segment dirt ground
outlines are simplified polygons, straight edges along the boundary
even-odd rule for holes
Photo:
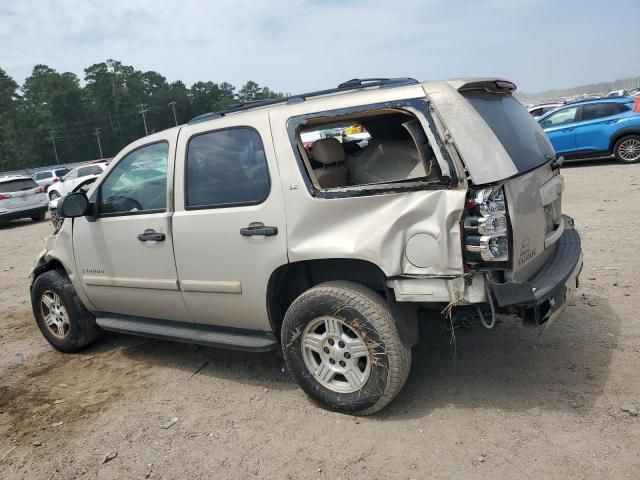
[[[574,218],[582,235],[585,262],[580,290],[563,317],[540,337],[537,330],[502,321],[493,331],[458,328],[456,358],[447,334],[439,324],[425,330],[428,334],[413,350],[413,367],[407,384],[396,401],[375,417],[360,418],[327,412],[312,405],[290,379],[277,355],[238,353],[106,333],[97,344],[74,356],[52,351],[38,331],[29,308],[27,272],[51,227],[49,223],[14,222],[0,231],[0,479],[143,478],[214,478],[235,479],[258,478],[397,478],[401,479],[474,478],[640,478],[640,418],[620,409],[631,402],[640,407],[640,303],[637,284],[640,263],[640,166],[603,163],[572,166],[562,170],[567,182],[563,211]],[[104,457],[113,451],[118,456],[103,464]],[[176,416],[178,421],[168,429],[162,427]]]

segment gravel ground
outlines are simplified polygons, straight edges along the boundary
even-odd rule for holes
[[[276,354],[247,354],[111,334],[78,355],[63,355],[50,349],[38,331],[29,308],[27,272],[51,227],[49,223],[15,222],[0,228],[0,391],[0,479],[140,478],[344,478],[492,478],[640,478],[640,418],[622,410],[628,403],[640,407],[640,303],[636,283],[640,269],[640,166],[602,163],[571,166],[562,171],[567,181],[563,211],[574,217],[583,239],[585,262],[580,290],[562,318],[541,336],[537,330],[522,327],[515,322],[502,322],[492,331],[477,329],[456,330],[457,355],[441,325],[425,329],[426,336],[414,349],[413,366],[407,385],[395,402],[376,416],[360,419],[315,408],[292,382]]]

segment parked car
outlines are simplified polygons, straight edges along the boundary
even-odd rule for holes
[[[407,79],[351,80],[334,89],[238,106],[140,139],[123,149],[86,193],[71,193],[62,199],[57,210],[65,220],[57,234],[48,239],[32,270],[31,301],[36,322],[48,342],[59,351],[72,352],[89,345],[104,330],[249,351],[282,350],[287,367],[304,391],[324,407],[361,416],[379,411],[399,393],[407,378],[411,363],[411,348],[418,340],[419,322],[442,321],[452,325],[459,314],[471,311],[485,328],[494,328],[497,313],[508,313],[542,329],[559,317],[576,287],[582,264],[581,241],[571,219],[560,212],[564,184],[552,146],[529,112],[512,95],[516,85],[500,78],[423,82]],[[371,138],[361,146],[352,141],[348,153],[337,138],[316,138],[309,153],[302,143],[305,133],[343,125],[346,120],[360,124]],[[135,182],[128,175],[152,159],[161,157],[164,168]]]
[[[548,103],[546,104],[539,104],[529,108],[529,113],[536,119],[547,113],[556,109],[564,105],[564,103]]]
[[[538,120],[553,145],[556,152],[568,160],[614,158],[619,162],[630,163],[640,161],[640,114],[633,111],[634,98],[630,97],[617,97],[573,103],[542,116]]]
[[[50,185],[54,183],[58,182],[70,171],[67,167],[62,167],[56,169],[40,171],[32,175],[32,179],[46,190],[44,191],[47,192]]]
[[[43,187],[39,186],[32,178],[24,176],[11,176],[9,177],[0,177],[0,224],[5,223],[13,219],[30,218],[34,221],[42,221],[45,217],[47,209],[48,200]]]
[[[50,199],[53,200],[61,197],[72,191],[78,185],[82,183],[89,178],[95,178],[100,175],[107,168],[107,163],[101,162],[103,163],[93,163],[75,168],[65,175],[61,182],[56,183],[49,187],[48,194]]]

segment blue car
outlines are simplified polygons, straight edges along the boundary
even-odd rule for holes
[[[614,158],[620,162],[631,163],[640,161],[640,113],[633,111],[634,97],[616,97],[577,102],[565,105],[540,117],[538,121],[550,140],[557,154],[568,160]]]

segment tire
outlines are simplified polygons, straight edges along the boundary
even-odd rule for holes
[[[48,193],[50,200],[55,200],[55,199],[60,197],[60,195],[57,191],[53,190],[55,191],[51,191]]]
[[[395,322],[388,307],[382,298],[370,289],[356,283],[345,281],[332,281],[321,284],[306,291],[295,300],[286,312],[281,333],[282,347],[286,364],[296,381],[309,397],[325,408],[350,414],[369,415],[379,411],[393,400],[405,384],[411,366],[411,349],[401,342]]]
[[[613,151],[616,161],[623,163],[636,163],[640,161],[640,135],[635,135],[626,135],[620,138],[615,144]]]
[[[46,212],[41,212],[43,213],[40,213],[31,217],[32,221],[36,222],[40,222],[44,220],[46,215]]]
[[[31,291],[32,308],[37,324],[45,338],[56,350],[68,353],[75,352],[92,343],[99,336],[99,329],[95,321],[95,317],[82,304],[66,274],[60,270],[50,270],[37,277],[32,286]],[[47,302],[42,298],[46,296],[50,302],[60,303],[61,307],[56,309],[53,303],[50,307],[46,307]],[[45,315],[49,318],[53,314],[53,320],[45,320]]]

